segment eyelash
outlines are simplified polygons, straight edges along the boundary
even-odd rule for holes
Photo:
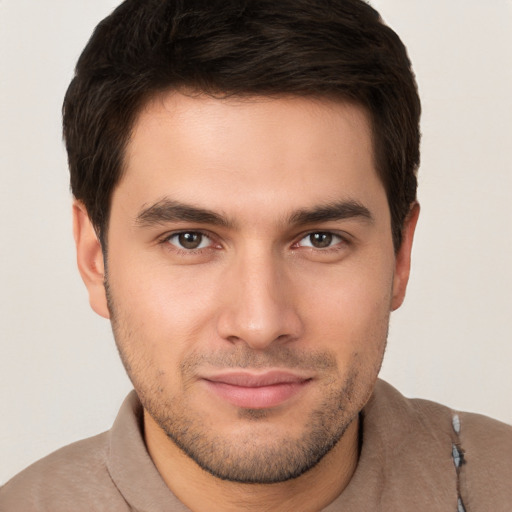
[[[200,230],[183,230],[167,234],[158,242],[165,246],[172,246],[172,250],[179,255],[193,256],[202,254],[203,252],[218,248],[213,246],[215,243],[214,238],[210,233]],[[303,248],[307,250],[323,253],[328,253],[338,251],[351,244],[349,237],[340,233],[327,230],[323,231],[319,230],[314,230],[300,235],[292,245],[291,247],[296,249]],[[210,240],[210,244],[206,247],[194,249],[188,249],[171,243],[171,239],[186,234],[190,234],[199,235]],[[333,245],[323,248],[311,246],[299,246],[300,242],[314,235],[329,235],[340,240]]]
[[[325,230],[327,231],[311,231],[305,234],[296,242],[292,245],[299,247],[304,247],[305,249],[317,251],[323,253],[327,253],[333,251],[338,251],[343,247],[348,245],[349,243],[348,237],[343,235],[336,232]],[[339,240],[332,245],[323,248],[317,247],[312,246],[314,245],[300,246],[298,245],[300,242],[313,236],[314,235],[328,235],[334,238]]]
[[[161,244],[165,246],[172,246],[172,250],[179,255],[194,256],[213,249],[212,244],[214,244],[214,240],[211,234],[208,233],[201,230],[183,230],[165,235],[159,242]],[[206,247],[194,249],[187,249],[171,243],[171,239],[172,239],[178,236],[188,234],[200,235],[210,240],[210,244]]]

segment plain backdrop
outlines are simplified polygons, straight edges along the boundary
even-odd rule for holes
[[[429,398],[459,409],[479,411],[512,424],[512,89],[512,2],[508,0],[373,0],[373,4],[405,42],[414,65],[423,102],[422,143],[419,196],[422,208],[413,257],[413,269],[406,303],[392,318],[388,348],[381,375],[407,395]],[[66,158],[61,139],[60,107],[77,58],[97,22],[115,8],[116,0],[0,0],[0,318],[0,484],[30,463],[61,446],[109,428],[123,398],[131,386],[118,359],[108,322],[98,317],[89,309],[87,296],[76,269],[72,236]]]

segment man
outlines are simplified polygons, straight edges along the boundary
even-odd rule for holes
[[[285,511],[406,510],[508,510],[511,502],[512,429],[490,419],[452,411],[435,403],[407,400],[377,377],[385,348],[390,312],[402,304],[409,274],[411,247],[419,209],[416,199],[416,171],[419,161],[419,100],[404,46],[370,6],[358,0],[253,2],[127,1],[99,25],[80,59],[64,103],[64,126],[74,198],[74,228],[79,268],[95,312],[111,320],[118,350],[134,386],[110,432],[57,451],[14,478],[0,490],[1,510],[281,510]]]

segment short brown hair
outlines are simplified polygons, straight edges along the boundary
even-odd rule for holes
[[[186,88],[215,96],[292,95],[322,97],[354,101],[366,108],[371,117],[377,170],[386,190],[391,215],[393,240],[396,249],[400,246],[403,223],[416,197],[416,173],[419,163],[419,130],[420,104],[415,81],[405,47],[395,33],[383,23],[377,11],[361,0],[127,0],[98,25],[77,63],[75,75],[67,91],[63,106],[64,136],[68,153],[72,193],[83,202],[104,245],[112,193],[122,174],[124,151],[139,111],[147,100],[161,90]]]

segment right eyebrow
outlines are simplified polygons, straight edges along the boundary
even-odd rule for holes
[[[208,224],[230,228],[233,224],[226,218],[213,211],[187,204],[167,198],[164,198],[156,203],[142,209],[138,214],[135,220],[136,225],[143,227],[149,227],[169,222],[189,222],[203,224]]]

